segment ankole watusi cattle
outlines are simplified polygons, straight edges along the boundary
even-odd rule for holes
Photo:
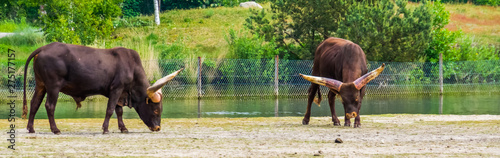
[[[354,127],[360,127],[360,116],[359,116],[361,105],[365,91],[365,85],[380,74],[386,65],[384,64],[375,70],[367,73],[366,59],[363,50],[356,44],[350,41],[343,39],[331,37],[322,42],[318,47],[316,51],[313,65],[312,76],[300,74],[304,79],[312,82],[308,92],[308,100],[307,109],[302,123],[305,125],[309,124],[311,111],[311,105],[313,101],[319,105],[321,100],[321,95],[319,85],[325,86],[329,88],[328,99],[333,122],[335,126],[339,126],[340,122],[336,115],[334,105],[334,101],[336,94],[340,95],[345,112],[345,122],[344,126],[350,126],[350,119],[355,118]],[[315,101],[315,93],[318,93],[318,99]]]
[[[78,108],[82,105],[79,103],[89,96],[96,95],[102,95],[108,98],[107,109],[104,122],[102,126],[103,134],[108,133],[109,120],[115,110],[116,111],[119,129],[124,133],[128,132],[122,120],[123,106],[133,107],[136,111],[144,123],[153,131],[160,131],[162,107],[162,96],[161,89],[165,84],[176,76],[182,69],[175,72],[160,79],[151,86],[150,86],[145,74],[140,58],[137,52],[133,50],[120,47],[109,49],[99,49],[83,46],[59,43],[55,42],[37,49],[29,56],[25,65],[24,78],[23,118],[26,118],[27,111],[26,94],[26,76],[29,63],[33,57],[33,66],[35,78],[35,91],[31,103],[30,113],[27,128],[30,134],[35,132],[33,126],[35,115],[45,95],[47,96],[45,105],[50,125],[51,131],[55,134],[60,134],[60,130],[58,129],[54,120],[54,113],[59,92],[72,96],[76,103]]]

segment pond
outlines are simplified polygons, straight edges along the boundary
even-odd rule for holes
[[[164,109],[162,117],[167,118],[186,118],[209,117],[265,117],[288,116],[303,116],[306,110],[307,98],[295,99],[281,98],[283,99],[223,99],[219,100],[215,99],[193,100],[164,100]],[[365,97],[361,110],[361,115],[380,114],[457,114],[461,115],[484,114],[500,115],[500,96],[491,94],[492,95],[458,95],[444,96],[441,98],[437,95],[430,96],[402,97]],[[71,101],[61,102],[57,104],[55,115],[56,118],[104,118],[106,107],[106,101],[86,101],[82,102],[82,108],[76,110],[76,104]],[[312,110],[312,116],[331,116],[326,96],[325,95],[320,107],[313,103]],[[124,108],[124,118],[139,118],[134,109]],[[42,119],[47,118],[45,107],[42,104],[35,118]],[[344,115],[343,107],[339,100],[340,99],[336,99],[336,112],[339,117]],[[3,103],[0,109],[0,113],[5,114],[1,117],[6,119],[10,109]],[[16,115],[20,116],[21,110],[22,102],[18,100],[17,104]],[[442,106],[440,103],[442,98]]]

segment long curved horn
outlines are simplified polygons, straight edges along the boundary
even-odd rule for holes
[[[383,63],[380,67],[364,75],[357,79],[353,82],[356,88],[357,89],[359,90],[368,83],[372,80],[376,78],[384,69],[385,67],[385,63]]]
[[[333,79],[321,77],[305,75],[301,74],[299,74],[301,77],[313,83],[328,87],[328,88],[333,89],[337,91],[340,91],[340,89],[342,86],[343,82]]]
[[[183,70],[185,68],[181,68],[181,69],[174,72],[158,80],[151,86],[147,88],[147,94],[150,99],[155,103],[157,103],[161,101],[161,90],[160,90],[167,82],[171,80]]]

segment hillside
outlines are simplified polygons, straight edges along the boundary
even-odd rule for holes
[[[468,4],[447,4],[446,8],[450,13],[450,23],[445,27],[450,30],[455,31],[460,29],[465,33],[476,38],[477,38],[478,42],[487,43],[493,44],[500,47],[500,7],[483,6],[479,6]]]
[[[153,26],[153,16],[142,16],[131,19],[121,19],[124,20],[138,20],[151,24],[146,26],[128,27],[118,27],[112,40],[99,40],[91,47],[108,48],[121,46],[137,50],[145,60],[154,59],[163,54],[170,58],[194,58],[198,56],[209,58],[223,58],[229,51],[228,43],[226,39],[231,28],[242,35],[248,34],[248,30],[244,28],[245,19],[251,15],[251,10],[237,7],[221,7],[217,8],[180,10],[174,10],[166,11],[161,13],[161,26]],[[478,6],[470,4],[445,4],[446,10],[450,11],[450,23],[445,27],[450,30],[455,31],[460,29],[467,35],[473,37],[474,41],[483,44],[485,43],[500,46],[500,7]],[[31,33],[30,36],[23,38],[16,38],[5,40],[0,40],[0,47],[5,48],[10,48],[15,50],[19,59],[25,59],[27,55],[37,48],[48,43],[43,40],[41,36]],[[270,9],[270,3],[262,5],[266,9]],[[0,32],[5,32],[9,30],[4,30],[0,21]],[[417,5],[414,2],[409,5]]]
[[[119,37],[123,37],[123,43],[134,38],[145,38],[153,33],[158,36],[158,44],[163,44],[170,45],[174,43],[188,49],[184,52],[189,52],[189,57],[193,57],[200,56],[210,58],[223,58],[228,51],[228,44],[226,38],[230,29],[237,31],[244,31],[241,33],[249,33],[243,26],[245,19],[251,14],[250,10],[237,7],[231,8],[220,7],[220,8],[183,10],[175,10],[163,12],[161,15],[162,24],[158,27],[144,27],[122,28],[117,30],[116,33]],[[449,30],[454,31],[462,30],[464,34],[471,36],[477,42],[490,44],[500,46],[500,7],[478,6],[470,4],[445,4],[446,10],[450,12],[450,23],[445,27]],[[143,16],[142,19],[146,20],[153,21],[153,16]],[[270,9],[270,4],[263,5],[265,9]]]
[[[233,8],[220,7],[218,8],[181,10],[174,10],[163,12],[160,16],[161,22],[160,26],[131,27],[127,28],[120,28],[116,30],[116,35],[123,40],[116,42],[127,44],[132,41],[141,41],[142,38],[147,40],[148,36],[157,36],[157,40],[151,42],[154,43],[168,45],[174,44],[185,48],[189,53],[189,57],[193,57],[200,56],[210,58],[214,58],[223,57],[228,51],[228,44],[225,38],[227,36],[230,29],[237,31],[244,30],[243,24],[245,23],[245,19],[251,15],[251,10],[237,7]],[[137,18],[149,21],[154,21],[153,16],[145,16]],[[269,4],[265,7],[269,8]]]

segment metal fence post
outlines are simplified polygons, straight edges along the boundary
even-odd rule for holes
[[[443,93],[443,60],[442,53],[440,53],[439,56],[439,77],[440,91],[441,96]]]
[[[278,97],[279,93],[279,86],[278,71],[279,61],[279,57],[277,54],[275,57],[275,68],[274,83],[274,90],[276,98]]]
[[[198,71],[197,75],[198,81],[197,85],[198,93],[198,99],[200,99],[202,94],[202,90],[201,87],[202,89],[201,85],[202,87],[201,83],[202,85],[201,80],[201,73],[202,69],[201,68],[202,64],[201,57],[198,57]]]

